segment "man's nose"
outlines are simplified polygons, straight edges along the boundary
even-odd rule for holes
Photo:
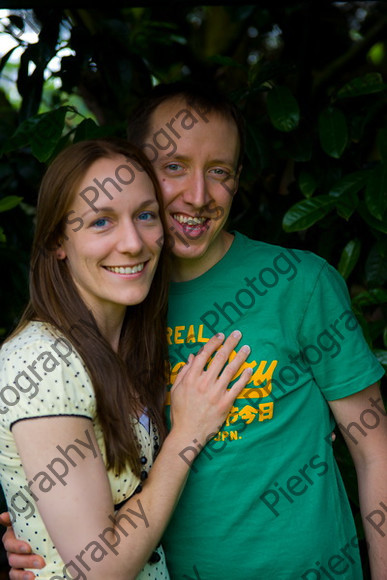
[[[207,205],[211,199],[206,178],[202,171],[195,171],[191,176],[184,193],[184,200],[189,204],[198,209],[199,209]]]

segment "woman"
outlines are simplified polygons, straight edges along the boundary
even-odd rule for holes
[[[166,362],[165,316],[167,295],[167,257],[162,247],[164,221],[160,191],[151,166],[142,153],[125,141],[114,139],[83,141],[65,149],[48,168],[40,188],[35,236],[31,262],[30,302],[16,330],[1,349],[0,364],[1,417],[0,432],[3,443],[0,455],[1,481],[17,534],[30,543],[33,551],[44,558],[47,566],[35,576],[52,580],[65,577],[102,579],[169,578],[159,541],[188,475],[189,467],[180,454],[190,448],[196,451],[219,429],[233,401],[249,379],[250,370],[244,371],[230,390],[226,388],[249,354],[249,347],[242,347],[232,362],[223,366],[241,337],[237,331],[224,340],[223,334],[213,337],[196,357],[192,356],[177,377],[172,392],[172,428],[167,436],[164,430],[163,409]]]

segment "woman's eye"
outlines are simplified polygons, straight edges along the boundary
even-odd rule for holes
[[[99,228],[101,228],[107,225],[108,221],[106,218],[100,218],[98,219],[92,223],[92,226]]]

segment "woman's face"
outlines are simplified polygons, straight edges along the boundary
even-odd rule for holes
[[[162,244],[163,230],[153,184],[146,172],[134,168],[129,159],[119,155],[111,159],[105,158],[97,160],[89,169],[81,182],[67,214],[63,240],[57,252],[58,259],[66,259],[73,280],[84,302],[92,311],[97,320],[103,322],[124,313],[126,305],[134,305],[143,301],[148,293],[157,266]]]

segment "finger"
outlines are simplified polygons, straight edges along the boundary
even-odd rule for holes
[[[11,526],[12,524],[9,512],[4,512],[0,514],[0,524],[4,525],[5,526]]]
[[[8,553],[8,562],[11,567],[15,569],[41,569],[45,567],[45,560],[40,556],[33,554],[26,555],[22,555],[17,553]]]
[[[253,371],[252,367],[247,367],[242,373],[238,380],[233,384],[231,388],[226,391],[226,395],[230,398],[229,402],[230,406],[242,391],[251,378]]]
[[[30,545],[26,542],[17,539],[12,528],[8,528],[3,537],[3,544],[6,551],[10,553],[19,554],[30,554],[32,551]]]
[[[252,349],[247,345],[243,345],[236,354],[232,361],[228,362],[219,376],[218,385],[225,387],[227,387],[236,377],[241,372],[241,368],[244,364]]]
[[[171,391],[172,392],[176,389],[183,379],[187,373],[190,367],[190,366],[194,359],[194,355],[190,354],[187,361],[178,371],[172,386]]]
[[[227,338],[223,345],[219,348],[208,367],[207,371],[208,373],[208,377],[212,379],[216,379],[226,364],[231,354],[236,347],[242,337],[242,333],[238,330],[231,333]]]
[[[199,351],[194,358],[192,362],[192,366],[191,373],[196,375],[202,372],[209,359],[223,343],[225,337],[223,333],[218,333],[211,338]]]
[[[35,576],[32,572],[28,571],[28,572],[23,570],[11,569],[10,574],[9,576],[10,580],[34,580]]]

